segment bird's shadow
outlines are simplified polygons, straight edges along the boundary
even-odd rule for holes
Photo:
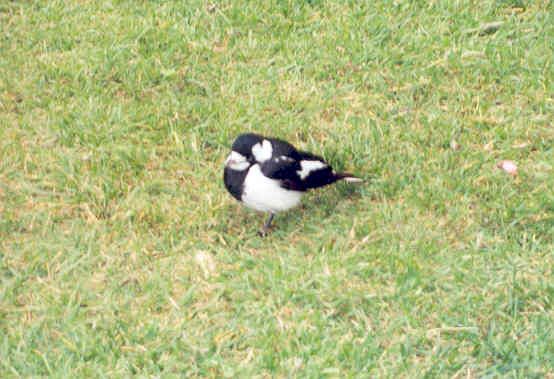
[[[358,201],[364,197],[364,188],[370,183],[366,182],[357,184],[347,183],[336,183],[335,185],[313,191],[308,192],[301,202],[300,206],[285,212],[277,214],[270,230],[269,236],[277,234],[281,231],[286,232],[301,227],[303,223],[313,217],[329,217],[335,212],[336,208],[341,206],[345,202],[349,201],[354,202]],[[258,236],[258,232],[263,225],[267,218],[267,214],[257,212],[245,209],[245,207],[234,204],[228,204],[222,211],[226,216],[227,221],[216,227],[218,232],[224,235],[231,232],[240,238],[248,238]]]
[[[363,196],[362,187],[368,183],[357,184],[343,183],[337,183],[336,185],[310,192],[304,198],[300,206],[287,212],[277,215],[272,233],[280,231],[287,232],[301,228],[304,223],[314,218],[331,217],[346,201],[354,202],[359,201]]]
[[[353,201],[362,198],[361,187],[366,183],[353,185],[346,183],[337,183],[336,185],[317,191],[311,192],[306,198],[303,203],[303,209],[308,211],[313,209],[324,210],[326,216],[331,213],[340,205],[346,201]]]

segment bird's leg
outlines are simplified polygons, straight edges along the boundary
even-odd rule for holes
[[[263,237],[267,235],[272,222],[274,217],[274,213],[271,212],[267,220],[262,228],[259,232],[259,235]]]

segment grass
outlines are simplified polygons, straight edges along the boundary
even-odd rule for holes
[[[111,377],[180,375],[190,377],[546,377],[554,376],[554,80],[554,9],[551,1],[366,1],[178,2],[150,1],[53,0],[0,2],[0,314],[0,376]],[[369,179],[363,186],[339,185],[307,196],[302,208],[277,217],[274,233],[264,240],[255,235],[264,218],[237,205],[222,186],[222,163],[235,135],[248,129],[285,138],[302,148],[322,154],[336,166]],[[494,167],[502,158],[516,161],[520,175],[512,177]]]

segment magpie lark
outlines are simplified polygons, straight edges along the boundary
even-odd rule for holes
[[[303,193],[311,189],[322,187],[340,180],[348,182],[362,182],[362,180],[348,173],[336,173],[324,159],[316,155],[298,150],[288,142],[275,138],[270,138],[252,133],[238,135],[232,146],[232,150],[225,162],[224,175],[225,186],[232,196],[250,208],[259,211],[268,212],[269,216],[259,234],[265,237],[276,213],[290,209],[298,205]]]

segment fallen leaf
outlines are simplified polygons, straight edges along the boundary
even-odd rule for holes
[[[492,34],[499,30],[500,28],[504,23],[503,21],[496,21],[498,22],[493,22],[482,24],[479,27],[465,30],[464,32],[465,34],[469,34],[478,33],[479,36],[483,36],[488,34]]]
[[[450,148],[455,151],[459,150],[460,149],[460,145],[459,144],[456,140],[452,139],[450,142]]]
[[[215,271],[216,267],[214,260],[213,261],[212,255],[204,251],[198,251],[195,256],[195,260],[203,272],[204,276],[205,280],[206,279]]]
[[[486,54],[484,52],[480,51],[464,51],[463,53],[462,51],[461,57],[462,59],[477,58],[486,58]]]
[[[515,144],[511,147],[519,149],[523,149],[529,146],[529,143],[525,142],[520,143],[516,144]]]
[[[491,141],[489,142],[483,147],[485,151],[491,151],[493,149],[494,145],[494,141]]]
[[[504,160],[497,163],[497,167],[501,169],[510,175],[515,176],[517,175],[517,168],[518,170],[516,163],[510,160]]]

